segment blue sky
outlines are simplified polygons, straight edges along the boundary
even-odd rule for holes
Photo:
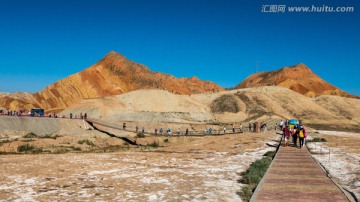
[[[14,92],[18,91],[37,92],[58,80],[80,71],[95,63],[111,51],[119,52],[129,59],[147,66],[152,70],[171,74],[177,77],[189,77],[194,75],[204,80],[210,80],[224,87],[234,87],[248,76],[256,72],[255,62],[259,60],[259,71],[269,71],[303,62],[325,80],[348,92],[360,95],[360,37],[359,4],[358,0],[241,0],[76,0],[0,0],[0,92]],[[352,6],[356,11],[349,13],[319,13],[261,12],[264,5],[306,6]]]

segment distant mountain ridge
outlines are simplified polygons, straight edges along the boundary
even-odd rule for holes
[[[94,98],[120,94],[139,89],[164,89],[176,94],[188,94],[205,93],[223,91],[224,89],[214,83],[207,81],[202,81],[195,77],[187,78],[175,78],[174,76],[157,72],[153,72],[145,66],[131,61],[120,54],[115,52],[110,52],[105,57],[95,64],[78,73],[71,75],[48,86],[45,89],[34,94],[26,94],[26,97],[14,97],[13,94],[4,94],[0,95],[1,107],[9,109],[17,109],[21,108],[28,109],[34,107],[40,107],[52,111],[59,111],[84,98]]]
[[[172,93],[185,95],[217,92],[226,90],[212,82],[199,80],[197,77],[183,78],[176,78],[171,75],[158,72],[153,72],[147,67],[129,60],[119,53],[114,52],[110,52],[98,62],[78,73],[71,75],[48,86],[43,90],[33,94],[21,92],[13,93],[0,93],[0,109],[20,110],[23,109],[28,110],[31,108],[43,108],[50,112],[55,112],[60,111],[83,99],[92,98],[96,98],[121,94],[141,89],[153,89],[166,90]],[[304,64],[300,64],[293,66],[288,66],[278,70],[267,72],[263,72],[251,75],[234,88],[250,88],[262,86],[271,86],[273,85],[285,87],[308,97],[315,97],[321,95],[333,95],[351,98],[359,98],[358,96],[352,95],[341,90],[322,79],[314,73]]]
[[[261,72],[256,74],[252,74],[242,82],[235,87],[235,89],[245,88],[249,88],[263,86],[271,86],[273,85],[285,87],[304,95],[308,97],[315,97],[321,95],[335,95],[345,97],[354,98],[358,98],[360,97],[345,92],[331,84],[325,81],[317,75],[310,70],[305,64],[299,64],[294,66],[288,66],[278,70],[267,72]]]

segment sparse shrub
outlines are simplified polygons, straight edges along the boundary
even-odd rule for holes
[[[36,140],[30,139],[25,139],[20,141],[25,142],[31,142]]]
[[[57,134],[53,135],[47,134],[43,136],[39,136],[39,138],[45,138],[52,139],[56,139],[58,137],[62,137],[62,136]]]
[[[96,145],[91,141],[87,139],[85,140],[80,140],[79,139],[78,144],[85,144],[93,147],[94,146]]]
[[[270,157],[268,158],[273,158],[275,156],[276,152],[277,151],[268,151],[262,156]]]
[[[56,149],[52,151],[52,153],[59,154],[61,154],[69,152],[70,151],[66,148],[61,147],[59,148],[54,148]]]
[[[311,140],[307,140],[307,142],[326,142],[328,141],[324,138],[314,137],[316,138],[314,138]]]
[[[20,152],[26,152],[34,150],[36,148],[32,145],[28,144],[26,144],[18,146],[17,151]]]
[[[31,132],[27,133],[27,134],[22,137],[24,138],[37,138],[38,137],[35,133]]]
[[[38,154],[43,152],[43,149],[41,148],[39,148],[29,144],[26,144],[18,146],[17,150],[18,152],[22,152],[29,153]]]
[[[168,143],[169,141],[169,139],[167,137],[165,140],[164,138],[164,143]]]
[[[158,146],[159,148],[159,143],[155,141],[154,141],[151,143],[146,145],[148,146],[157,148]]]
[[[248,186],[244,186],[244,188],[243,186],[241,192],[237,192],[238,195],[245,201],[250,201],[251,197],[252,197],[253,193],[252,189]]]
[[[32,153],[37,154],[44,152],[43,151],[43,149],[41,148],[34,148],[32,151]]]
[[[11,141],[9,140],[5,139],[7,140],[0,140],[0,146],[6,143],[9,143]]]
[[[73,150],[76,151],[82,151],[81,147],[74,147]]]
[[[245,184],[247,184],[247,186],[243,187],[240,193],[238,193],[242,198],[245,201],[249,201],[253,193],[253,191],[261,180],[262,178],[265,174],[271,162],[271,158],[263,158],[259,160],[257,160],[251,164],[249,168],[244,172],[242,178],[238,182]]]
[[[136,138],[145,138],[145,135],[142,133],[137,133],[136,136]]]

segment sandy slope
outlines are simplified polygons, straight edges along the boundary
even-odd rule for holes
[[[82,120],[73,120],[58,118],[57,119],[51,118],[46,118],[44,117],[40,118],[20,117],[4,116],[0,116],[0,133],[15,131],[22,131],[26,133],[33,132],[39,135],[57,134],[60,135],[66,134],[69,135],[81,135],[90,133],[95,131],[88,131],[91,127],[86,123]]]
[[[303,123],[315,128],[323,128],[330,127],[330,129],[359,130],[360,116],[355,110],[360,108],[360,101],[356,99],[331,96],[323,96],[316,98],[309,98],[283,87],[268,86],[263,87],[226,91],[215,93],[188,95],[176,95],[163,90],[140,90],[116,96],[105,97],[96,99],[86,99],[79,102],[64,110],[61,114],[67,115],[71,113],[78,114],[87,112],[91,118],[101,118],[109,122],[124,121],[163,122],[194,122],[201,123],[222,122],[229,123],[246,124],[250,121],[258,120],[267,122],[272,124],[271,119],[275,120],[296,118],[303,121]]]

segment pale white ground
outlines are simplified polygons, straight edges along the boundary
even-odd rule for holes
[[[320,142],[314,143],[309,143],[308,148],[316,154],[312,154],[315,159],[322,164],[334,179],[342,186],[346,189],[354,193],[359,200],[360,196],[360,149],[359,145],[360,141],[360,134],[358,133],[343,132],[325,131],[319,131],[318,130],[319,134],[314,133],[308,137],[310,138],[315,137],[322,137],[326,138],[329,142],[321,143]]]
[[[33,155],[0,155],[0,200],[11,201],[141,201],[242,201],[236,193],[241,190],[242,185],[237,182],[242,172],[255,160],[261,158],[265,152],[275,148],[264,145],[266,142],[273,144],[277,143],[270,140],[263,143],[262,147],[235,153],[199,151],[189,152],[155,151],[135,151],[112,153],[104,153],[100,154],[88,153],[81,154],[77,153],[60,154],[56,155],[49,154]]]

